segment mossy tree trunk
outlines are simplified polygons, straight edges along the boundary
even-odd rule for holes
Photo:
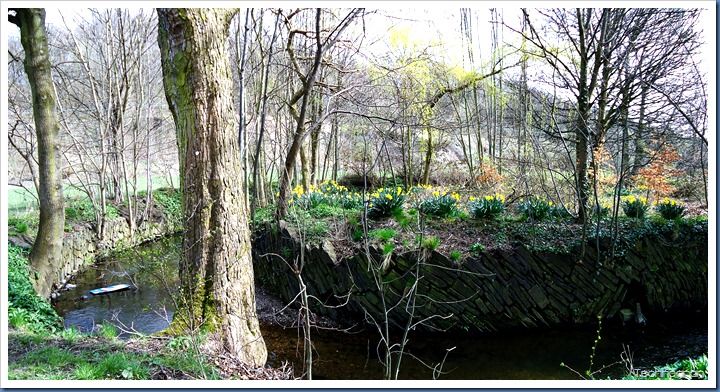
[[[158,9],[160,51],[166,96],[176,125],[180,159],[185,227],[182,258],[180,264],[181,300],[170,330],[198,329],[216,333],[221,336],[224,349],[248,363],[261,367],[266,362],[267,352],[260,330],[255,308],[254,278],[246,207],[243,201],[242,169],[237,138],[237,120],[233,104],[233,86],[227,53],[227,43],[230,21],[237,10],[217,9]]]
[[[15,15],[9,14],[9,20],[20,28],[22,45],[25,53],[24,68],[28,78],[32,96],[33,114],[37,139],[39,176],[38,185],[39,207],[40,211],[38,232],[29,257],[30,264],[37,274],[35,279],[31,279],[39,296],[46,297],[50,295],[53,273],[56,266],[62,264],[62,252],[65,217],[61,172],[58,167],[59,147],[57,139],[59,124],[56,112],[56,98],[53,86],[49,56],[47,32],[45,26],[45,10],[36,8],[13,9]]]

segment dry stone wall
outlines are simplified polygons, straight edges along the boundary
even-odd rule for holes
[[[380,248],[370,247],[368,252],[359,251],[350,257],[338,258],[329,240],[318,246],[307,246],[302,253],[294,229],[281,222],[279,230],[269,224],[257,233],[254,242],[254,258],[256,279],[289,303],[298,293],[297,277],[291,266],[304,253],[302,276],[310,294],[318,298],[325,306],[315,304],[311,310],[337,318],[383,320],[386,313],[391,326],[405,327],[411,309],[415,320],[427,320],[418,328],[489,332],[516,327],[534,327],[591,322],[602,316],[606,318],[621,318],[621,309],[635,310],[637,303],[646,315],[681,309],[701,309],[707,306],[708,235],[694,235],[682,241],[672,241],[659,234],[637,238],[613,258],[609,258],[610,244],[601,242],[599,255],[595,241],[586,245],[583,257],[580,246],[566,253],[534,252],[519,243],[511,248],[486,251],[457,263],[437,252],[413,251],[395,254],[386,259]],[[391,307],[405,298],[416,284],[417,292],[414,304]]]

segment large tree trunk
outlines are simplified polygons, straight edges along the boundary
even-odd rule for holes
[[[19,26],[21,31],[21,40],[25,53],[24,67],[31,87],[33,112],[38,144],[39,177],[38,186],[39,205],[40,211],[38,232],[29,257],[30,264],[37,273],[37,279],[31,280],[38,295],[48,298],[51,288],[53,271],[61,264],[65,215],[61,174],[58,167],[59,147],[57,140],[59,124],[56,112],[56,102],[49,58],[47,33],[45,27],[45,9],[14,9],[16,16],[10,16],[10,21]]]
[[[254,282],[248,221],[241,183],[242,166],[237,143],[237,124],[232,97],[233,82],[230,75],[226,44],[229,33],[229,23],[236,10],[210,9],[158,9],[160,49],[166,96],[176,124],[181,167],[185,231],[180,269],[181,304],[170,329],[202,329],[220,334],[224,348],[244,361],[257,366],[265,365],[267,352],[260,330],[255,308]]]

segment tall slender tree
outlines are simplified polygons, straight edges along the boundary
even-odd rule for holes
[[[158,9],[159,32],[158,36],[166,95],[176,126],[180,160],[185,228],[180,269],[181,291],[181,307],[170,328],[201,328],[220,334],[224,349],[248,363],[263,366],[267,357],[267,350],[260,332],[255,306],[254,280],[247,212],[242,189],[242,165],[237,137],[238,122],[233,105],[233,87],[227,51],[230,21],[238,10],[220,9]]]
[[[29,257],[30,264],[37,273],[37,278],[33,282],[38,295],[46,297],[50,294],[52,275],[56,265],[61,262],[65,216],[61,173],[58,166],[59,149],[58,138],[59,124],[56,111],[56,97],[53,86],[48,46],[48,37],[45,25],[45,10],[37,8],[20,8],[9,10],[8,19],[20,28],[22,45],[25,53],[24,68],[29,80],[32,96],[33,114],[37,138],[39,179],[37,188],[40,210],[38,232]]]

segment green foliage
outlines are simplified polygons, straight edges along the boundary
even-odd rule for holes
[[[264,207],[256,209],[254,215],[253,220],[253,224],[259,225],[266,221],[273,221],[274,217],[274,212],[277,207],[273,204]]]
[[[482,244],[480,243],[474,243],[469,249],[470,253],[474,255],[475,256],[479,256],[479,255],[485,248],[486,247]]]
[[[9,217],[8,220],[8,231],[11,236],[13,232],[16,234],[22,234],[27,232],[29,228],[29,224],[25,222],[25,220],[18,217]]]
[[[351,235],[351,239],[356,242],[362,241],[364,237],[364,234],[362,229],[360,228],[361,229],[356,229],[352,231]]]
[[[382,229],[377,229],[373,230],[368,233],[369,237],[374,238],[376,238],[383,241],[384,242],[390,241],[391,239],[397,235],[397,233],[394,229],[388,228],[384,228]]]
[[[451,194],[446,192],[442,194],[436,191],[431,197],[421,203],[418,208],[421,213],[432,216],[444,218],[456,214],[457,210],[456,204],[460,197],[455,191]]]
[[[440,241],[438,237],[434,236],[430,236],[425,238],[422,240],[422,247],[428,250],[433,251],[437,249],[439,245]]]
[[[64,329],[57,334],[63,341],[69,344],[74,344],[83,338],[83,333],[79,330],[73,326],[74,327]]]
[[[456,250],[452,250],[449,255],[450,259],[456,262],[458,262],[460,261],[462,257],[462,253],[460,251]]]
[[[569,219],[573,217],[570,213],[564,206],[560,205],[552,205],[549,210],[549,216],[556,219],[561,220]]]
[[[659,367],[655,367],[651,370],[647,370],[633,369],[633,371],[622,378],[624,380],[689,380],[693,379],[708,380],[708,359],[706,354],[701,355],[703,356],[693,359],[689,358]]]
[[[60,318],[51,306],[49,302],[37,296],[30,280],[31,271],[28,264],[27,255],[21,248],[8,243],[8,319],[11,325],[17,328],[26,328],[33,331],[57,331],[62,324]]]
[[[626,216],[640,219],[644,218],[646,212],[648,208],[647,204],[647,200],[643,197],[637,197],[630,195],[621,198],[622,202],[622,209]]]
[[[183,218],[182,201],[182,196],[180,192],[173,189],[163,189],[153,192],[153,198],[155,203],[163,207],[165,215],[169,220],[171,222],[177,224],[181,223]]]
[[[92,202],[89,198],[85,197],[83,198],[74,198],[66,201],[65,216],[67,221],[76,222],[91,222],[95,221],[94,206]]]
[[[391,253],[394,249],[394,244],[389,242],[383,245],[383,255],[387,255]]]
[[[609,215],[611,210],[611,206],[609,204],[605,203],[601,203],[600,205],[593,205],[591,209],[591,214],[596,217],[599,215],[600,218],[604,218],[608,216]]]
[[[309,215],[314,218],[321,219],[336,216],[344,216],[345,210],[341,207],[332,205],[324,204],[320,204],[308,210]]]
[[[344,209],[349,210],[358,210],[362,208],[363,204],[363,200],[361,195],[355,192],[351,193],[349,192],[343,195],[337,195],[333,199],[337,205]]]
[[[541,221],[548,217],[551,211],[553,205],[552,201],[548,201],[537,196],[528,200],[521,200],[518,209],[524,218],[533,221]]]
[[[398,209],[402,209],[406,194],[403,191],[401,187],[395,188],[381,188],[371,194],[368,203],[368,217],[372,219],[377,219],[389,216],[397,212]]]
[[[657,202],[655,208],[662,218],[669,220],[672,220],[680,218],[685,214],[685,207],[682,202],[681,202],[667,197]]]
[[[75,329],[69,329],[58,333],[36,332],[25,330],[10,330],[10,337],[16,345],[24,345],[20,349],[20,354],[9,359],[8,379],[59,380],[75,379],[81,380],[124,379],[151,379],[151,373],[166,372],[178,372],[193,378],[203,378],[218,379],[218,374],[206,358],[195,356],[194,350],[190,350],[193,337],[183,336],[171,339],[166,350],[157,351],[155,344],[143,349],[141,341],[134,342],[132,350],[123,349],[123,341],[115,339],[100,339],[83,334]],[[172,343],[178,347],[171,348]]]
[[[107,322],[103,322],[102,324],[98,326],[97,331],[97,335],[106,339],[112,339],[116,337],[117,337],[118,333],[117,328],[113,325]]]
[[[115,219],[119,217],[120,215],[119,210],[115,205],[109,204],[107,205],[106,206],[106,217],[109,219]]]
[[[410,228],[410,224],[414,221],[413,220],[417,215],[417,210],[413,209],[406,211],[403,209],[395,209],[392,213],[393,217],[400,227],[401,229],[406,230]]]
[[[501,194],[497,194],[493,195],[488,195],[478,199],[471,197],[467,207],[471,217],[475,219],[492,219],[504,212],[505,208],[504,201],[505,203],[505,197]]]
[[[329,198],[323,194],[315,191],[300,194],[298,197],[293,199],[293,204],[302,208],[307,209],[313,209],[319,206],[329,202]]]

